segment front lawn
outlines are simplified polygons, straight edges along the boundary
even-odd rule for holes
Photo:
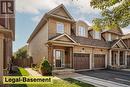
[[[30,84],[16,85],[11,85],[11,87],[96,87],[94,86],[89,84],[79,81],[76,80],[71,78],[66,78],[68,79],[54,79],[53,83],[51,84]],[[29,76],[29,73],[23,68],[19,67],[18,70],[18,72],[13,75],[20,76]]]
[[[29,76],[29,73],[23,68],[19,67],[17,71],[18,72],[13,73],[13,76]],[[10,87],[27,87],[27,85],[25,84],[12,84],[14,85],[10,85]]]
[[[69,78],[62,80],[63,79],[58,79],[53,81],[53,84],[45,84],[39,85],[41,84],[37,85],[26,85],[29,87],[96,87],[94,86],[89,84],[79,81],[76,80],[71,78]]]

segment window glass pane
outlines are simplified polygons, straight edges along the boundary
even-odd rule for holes
[[[56,59],[60,59],[60,55],[61,57],[60,52],[61,51],[56,51],[56,55],[55,53],[56,57]]]
[[[57,23],[57,33],[64,33],[64,24],[62,23]]]
[[[79,36],[85,36],[85,28],[80,26],[79,29]]]
[[[95,39],[101,39],[100,34],[100,32],[99,31],[95,31]]]
[[[108,41],[111,41],[112,37],[111,39],[111,34],[109,32],[108,37]]]

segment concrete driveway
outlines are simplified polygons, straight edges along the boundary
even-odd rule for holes
[[[97,78],[106,80],[115,82],[128,85],[130,86],[130,71],[121,71],[107,70],[96,70],[92,71],[87,71],[77,72],[77,73],[88,76],[95,77]]]

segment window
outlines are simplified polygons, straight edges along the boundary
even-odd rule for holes
[[[57,26],[57,33],[62,33],[60,34],[64,33],[64,24],[63,23],[59,23],[58,21]]]
[[[85,28],[81,26],[80,25],[79,29],[78,33],[79,31],[79,36],[85,36]]]
[[[120,65],[125,65],[125,59],[124,61],[125,57],[124,52],[122,50],[120,53]]]
[[[108,35],[108,41],[111,41],[112,39],[110,32]]]
[[[60,51],[56,50],[55,52],[57,53],[55,53],[56,59],[60,59],[61,58],[61,54]]]
[[[95,31],[95,39],[101,39],[101,36],[99,31]]]

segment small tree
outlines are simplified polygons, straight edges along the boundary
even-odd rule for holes
[[[25,46],[21,48],[16,52],[15,51],[14,56],[15,60],[17,58],[27,58],[28,57],[27,50],[27,46]]]

